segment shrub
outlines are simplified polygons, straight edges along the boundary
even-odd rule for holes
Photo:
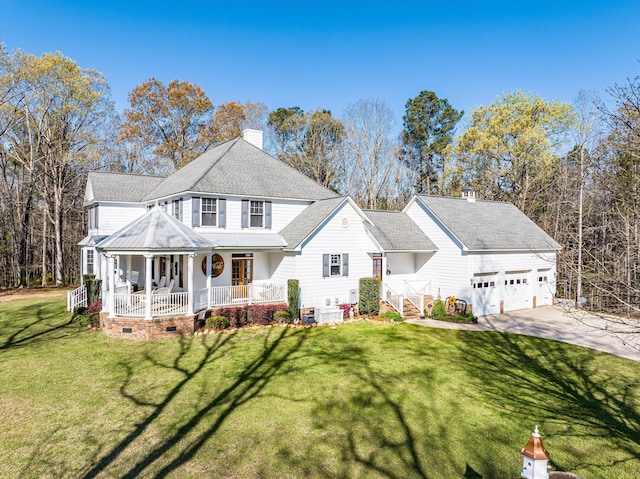
[[[91,303],[89,305],[86,312],[90,314],[98,312],[99,313],[102,309],[102,301],[98,300]]]
[[[254,305],[238,307],[228,307],[220,308],[214,311],[214,316],[223,316],[228,319],[231,327],[236,328],[240,328],[249,324],[266,325],[274,322],[274,316],[277,311],[286,310],[288,305],[282,303],[274,303],[276,304]]]
[[[287,281],[288,295],[288,309],[290,318],[295,319],[299,319],[299,280],[295,279],[290,279]]]
[[[395,322],[399,322],[404,321],[402,317],[398,312],[394,311],[387,311],[387,312],[380,314],[379,317],[383,319],[390,320]]]
[[[446,316],[446,309],[445,304],[442,300],[438,299],[434,303],[431,313],[431,317],[434,319],[444,319]]]
[[[95,328],[99,328],[100,326],[100,312],[93,312],[88,315],[90,325]]]
[[[273,321],[273,316],[275,312],[270,305],[251,305],[247,307],[247,324],[266,325]]]
[[[228,328],[230,326],[230,322],[228,318],[223,316],[211,316],[207,318],[205,323],[206,327],[210,329],[221,330]]]
[[[290,311],[283,310],[279,310],[274,313],[274,321],[278,323],[289,324],[292,322],[291,316],[289,312]]]
[[[343,318],[345,318],[345,319],[350,317],[350,312],[352,309],[352,305],[347,303],[342,303],[344,304],[340,304],[339,307],[342,310],[343,314]]]
[[[241,328],[247,324],[247,314],[246,307],[240,307],[236,308],[230,307],[224,307],[214,311],[214,316],[222,316],[226,317],[229,321],[231,327],[236,328]]]
[[[376,315],[379,313],[380,301],[380,280],[373,277],[367,277],[363,278],[360,278],[359,283],[360,292],[359,297],[359,302],[358,306],[360,314],[369,315]]]

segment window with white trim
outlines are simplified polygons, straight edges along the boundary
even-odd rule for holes
[[[88,228],[91,229],[96,229],[98,228],[98,224],[97,217],[98,219],[97,211],[98,213],[98,208],[97,206],[93,206],[88,209]]]
[[[94,250],[88,249],[86,252],[86,274],[93,274],[94,272]]]
[[[214,198],[201,198],[201,226],[217,226],[217,200]]]
[[[181,221],[182,221],[182,206],[181,208],[182,199],[177,199],[172,201],[172,215],[177,219]]]
[[[340,254],[334,253],[323,254],[323,277],[328,277],[349,276],[349,255],[345,253]]]
[[[342,258],[340,254],[331,254],[330,257],[330,275],[333,276],[340,276],[341,274]]]
[[[250,200],[250,227],[255,227],[260,228],[264,227],[264,201]]]

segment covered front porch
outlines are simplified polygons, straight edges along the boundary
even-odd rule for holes
[[[236,306],[275,302],[286,302],[286,286],[268,281],[269,277],[265,274],[259,281],[253,282],[253,253],[216,252],[217,245],[210,240],[196,233],[159,207],[155,207],[137,221],[100,242],[96,247],[101,259],[100,276],[102,283],[102,316],[107,320],[122,318],[151,320],[170,317],[192,317],[199,312],[223,306]]]

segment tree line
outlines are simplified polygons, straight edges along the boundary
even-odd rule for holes
[[[492,104],[478,106],[466,116],[432,91],[424,90],[406,101],[400,135],[390,106],[381,99],[361,99],[349,105],[340,117],[325,109],[306,111],[297,106],[272,109],[262,103],[231,101],[215,105],[199,85],[176,79],[166,84],[153,77],[132,89],[128,96],[128,107],[121,113],[116,112],[106,79],[97,71],[82,68],[59,52],[37,56],[18,50],[9,53],[2,45],[0,53],[0,287],[77,283],[79,272],[79,243],[87,229],[82,203],[86,173],[91,170],[167,176],[217,144],[240,136],[246,127],[265,131],[266,151],[338,193],[351,196],[364,209],[401,209],[414,193],[458,196],[463,188],[472,186],[480,199],[512,202],[564,246],[558,261],[558,287],[560,296],[579,300],[594,309],[633,315],[639,314],[640,236],[640,76],[609,87],[605,103],[593,93],[580,92],[573,104],[543,98],[516,90],[498,97]]]

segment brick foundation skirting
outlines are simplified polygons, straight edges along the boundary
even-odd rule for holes
[[[102,312],[100,315],[100,327],[105,334],[110,337],[144,340],[170,338],[183,335],[193,334],[196,328],[196,315],[182,316],[175,316],[156,318],[150,320],[146,320],[142,318],[127,318],[121,317],[109,318],[108,313]]]

